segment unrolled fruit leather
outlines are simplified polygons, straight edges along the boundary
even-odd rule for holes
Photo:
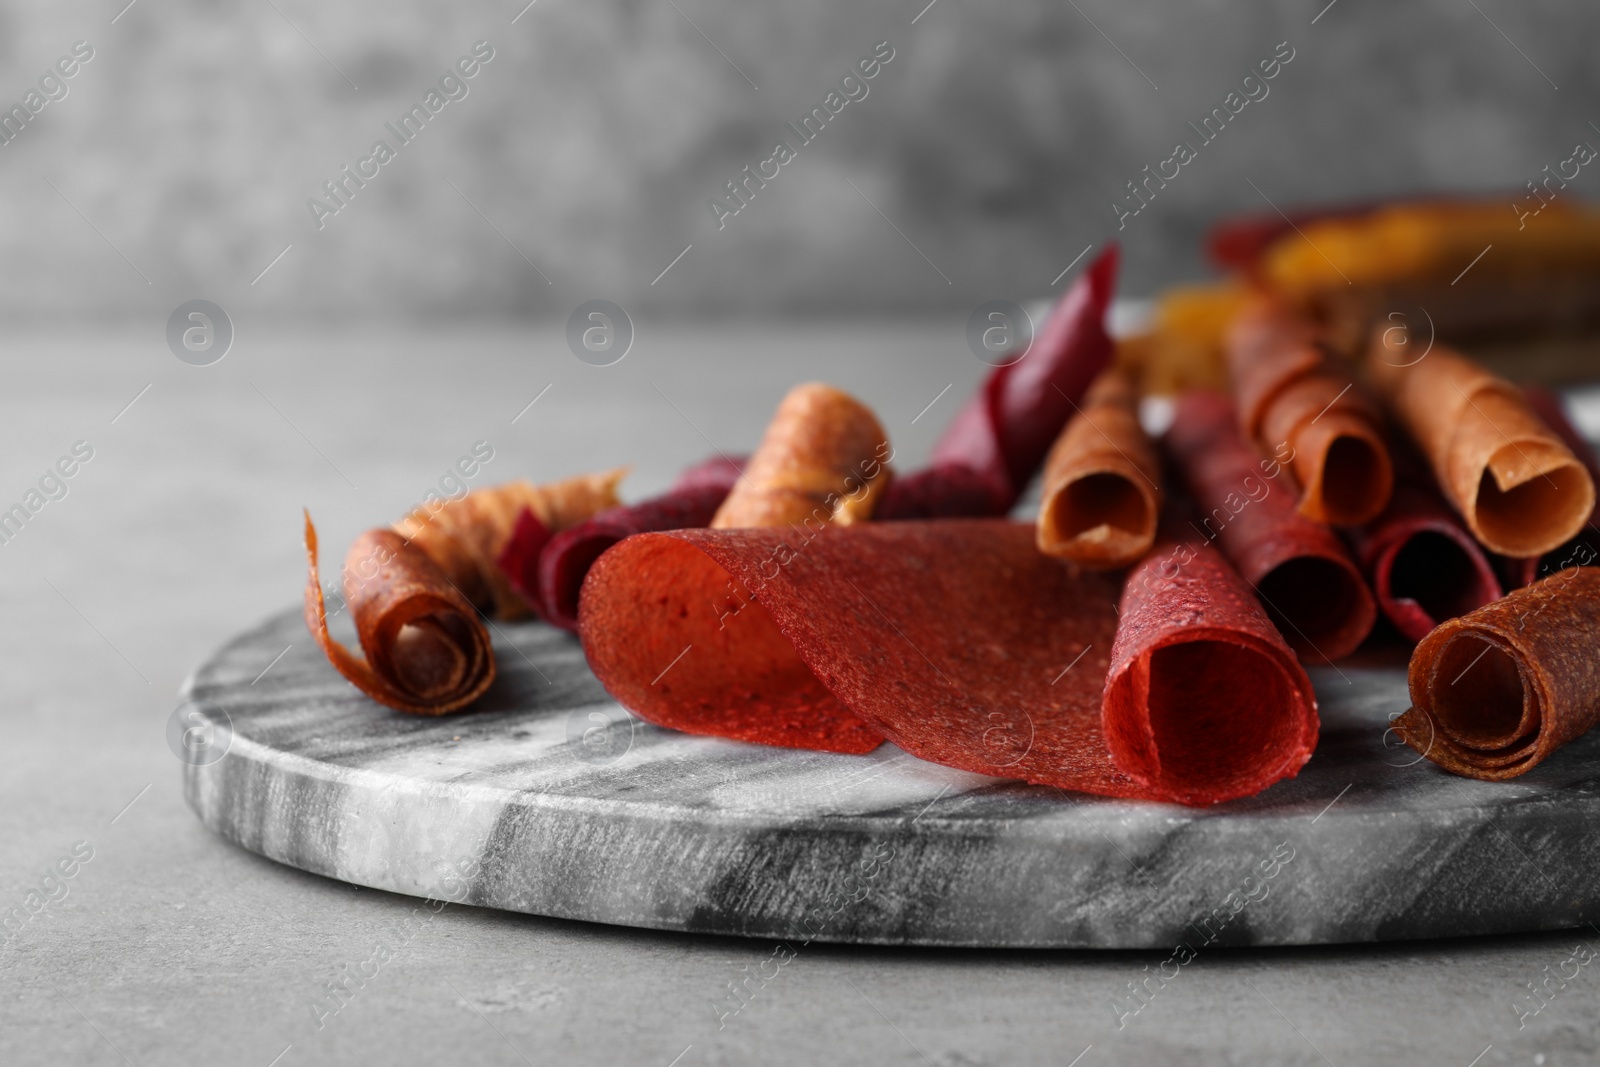
[[[1130,575],[1128,594],[1115,576],[1089,573],[1037,552],[1032,525],[978,519],[869,524],[823,530],[804,543],[782,529],[688,530],[631,536],[598,559],[582,590],[579,629],[590,665],[607,690],[630,710],[663,727],[760,743],[851,753],[868,752],[886,738],[920,758],[957,768],[1095,794],[1205,804],[1250,794],[1299,770],[1316,738],[1315,700],[1305,675],[1242,581],[1210,547],[1166,542]]]

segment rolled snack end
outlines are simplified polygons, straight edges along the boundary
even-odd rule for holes
[[[1103,720],[1108,749],[1118,767],[1160,795],[1189,804],[1208,804],[1254,794],[1279,780],[1296,775],[1315,749],[1319,726],[1315,694],[1306,673],[1239,575],[1211,546],[1167,531],[1146,558],[1130,572],[1122,592],[1117,633],[1103,699]]]
[[[827,524],[847,525],[870,518],[892,477],[887,463],[893,452],[886,435],[872,411],[847,393],[821,383],[808,383],[793,388],[780,404],[744,474],[721,505],[711,523],[712,528],[744,528],[800,524],[812,519]]]
[[[1159,486],[1160,466],[1154,445],[1138,422],[1135,387],[1121,371],[1106,370],[1089,389],[1082,407],[1053,446],[1045,467],[1043,494],[1037,524],[1037,541],[1040,551],[1091,567],[1108,568],[1131,566],[1147,553],[1155,537],[1162,496]]]
[[[1595,487],[1589,472],[1554,431],[1542,422],[1515,387],[1462,356],[1437,344],[1423,357],[1406,363],[1394,359],[1395,345],[1376,332],[1367,360],[1368,376],[1428,460],[1444,493],[1480,542],[1493,551],[1515,558],[1536,557],[1566,543],[1586,524],[1595,508]]]
[[[1484,780],[1504,780],[1525,774],[1564,744],[1587,732],[1600,718],[1600,653],[1593,636],[1600,628],[1600,570],[1572,567],[1438,627],[1415,648],[1408,671],[1412,708],[1395,721],[1395,729],[1412,748],[1451,773]]]
[[[371,530],[353,542],[345,564],[345,597],[365,657],[357,656],[330,635],[318,568],[316,532],[308,513],[304,529],[309,571],[303,606],[308,629],[335,668],[350,682],[374,700],[400,711],[434,716],[461,709],[481,696],[491,685],[497,672],[490,639],[477,611],[426,554],[390,529]]]

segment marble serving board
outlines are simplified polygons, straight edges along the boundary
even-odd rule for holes
[[[1207,809],[1108,800],[950,770],[886,745],[864,757],[789,750],[679,734],[633,719],[597,684],[574,637],[536,622],[495,625],[499,680],[473,711],[435,719],[402,715],[367,700],[332,671],[308,636],[297,609],[272,618],[229,643],[194,674],[170,723],[169,740],[184,761],[187,801],[209,828],[247,849],[306,871],[398,893],[521,912],[631,926],[800,941],[999,947],[1143,947],[1316,944],[1525,931],[1585,925],[1600,901],[1600,732],[1578,741],[1520,780],[1492,785],[1449,776],[1401,745],[1387,724],[1407,706],[1403,653],[1313,670],[1324,722],[1318,751],[1299,776],[1256,797]]]

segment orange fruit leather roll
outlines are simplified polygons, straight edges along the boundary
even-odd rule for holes
[[[1452,278],[1492,243],[1501,254],[1480,266],[1500,274],[1531,270],[1585,270],[1600,267],[1600,212],[1559,202],[1544,205],[1550,212],[1546,218],[1522,220],[1500,200],[1489,202],[1425,202],[1397,203],[1355,216],[1329,218],[1309,223],[1294,234],[1286,234],[1266,249],[1259,264],[1259,277],[1272,291],[1288,296],[1304,296],[1318,291]]]
[[[1375,332],[1365,365],[1370,381],[1429,462],[1440,487],[1482,545],[1510,558],[1536,557],[1565,543],[1582,529],[1595,507],[1595,486],[1587,470],[1557,434],[1540,420],[1517,388],[1464,357],[1437,344],[1422,359],[1398,361],[1382,330]]]
[[[1267,298],[1256,298],[1240,312],[1227,333],[1226,350],[1243,432],[1261,452],[1287,462],[1300,489],[1299,512],[1313,521],[1335,525],[1360,525],[1373,519],[1386,508],[1393,490],[1394,474],[1378,408],[1343,368],[1333,362],[1312,325]]]
[[[1161,507],[1160,464],[1156,448],[1138,422],[1136,389],[1124,374],[1114,369],[1102,373],[1089,388],[1081,408],[1056,441],[1045,464],[1041,503],[1036,528],[1039,551],[1095,568],[1128,567],[1142,559],[1154,542]]]
[[[888,463],[893,451],[873,411],[851,396],[821,382],[797,385],[781,401],[759,445],[711,522],[711,528],[722,529],[803,524],[813,520],[828,525],[846,526],[869,518],[891,481]]]
[[[527,604],[508,584],[494,563],[524,508],[555,529],[571,525],[616,502],[615,487],[624,472],[617,470],[540,486],[523,481],[473,491],[462,498],[423,505],[391,528],[369,530],[352,544],[344,564],[344,594],[364,657],[356,655],[331,636],[319,573],[316,531],[308,513],[304,533],[309,568],[303,606],[307,628],[339,673],[372,699],[406,713],[437,715],[459,710],[483,695],[496,677],[492,645],[480,613],[508,618],[527,613]]]
[[[1527,198],[1544,207],[1523,218],[1504,199],[1395,203],[1362,213],[1310,222],[1274,242],[1262,255],[1252,275],[1260,285],[1327,326],[1327,340],[1342,353],[1358,356],[1373,325],[1400,311],[1418,321],[1423,314],[1438,333],[1468,344],[1491,341],[1525,347],[1531,339],[1591,334],[1600,321],[1600,212],[1573,201],[1545,202]]]
[[[1600,654],[1594,639],[1600,628],[1600,569],[1570,568],[1439,626],[1418,645],[1409,664],[1409,686],[1413,705],[1393,726],[1407,744],[1451,773],[1484,780],[1506,780],[1526,773],[1566,743],[1587,732],[1600,718]]]

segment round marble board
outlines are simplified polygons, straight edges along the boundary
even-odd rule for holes
[[[1012,947],[1171,947],[1176,944],[1309,944],[1534,930],[1584,925],[1600,898],[1600,731],[1573,743],[1526,777],[1498,785],[1451,777],[1398,743],[1387,722],[1407,705],[1402,653],[1312,670],[1324,721],[1319,749],[1300,775],[1253,798],[1206,809],[1108,800],[971,774],[924,762],[888,744],[864,757],[782,749],[681,734],[632,719],[595,681],[574,637],[537,622],[494,625],[500,678],[474,710],[437,719],[400,714],[368,700],[334,673],[293,610],[272,618],[229,643],[194,673],[172,722],[175,749],[185,753],[186,797],[205,825],[245,848],[294,867],[373,888],[514,911],[640,927],[801,941]]]

